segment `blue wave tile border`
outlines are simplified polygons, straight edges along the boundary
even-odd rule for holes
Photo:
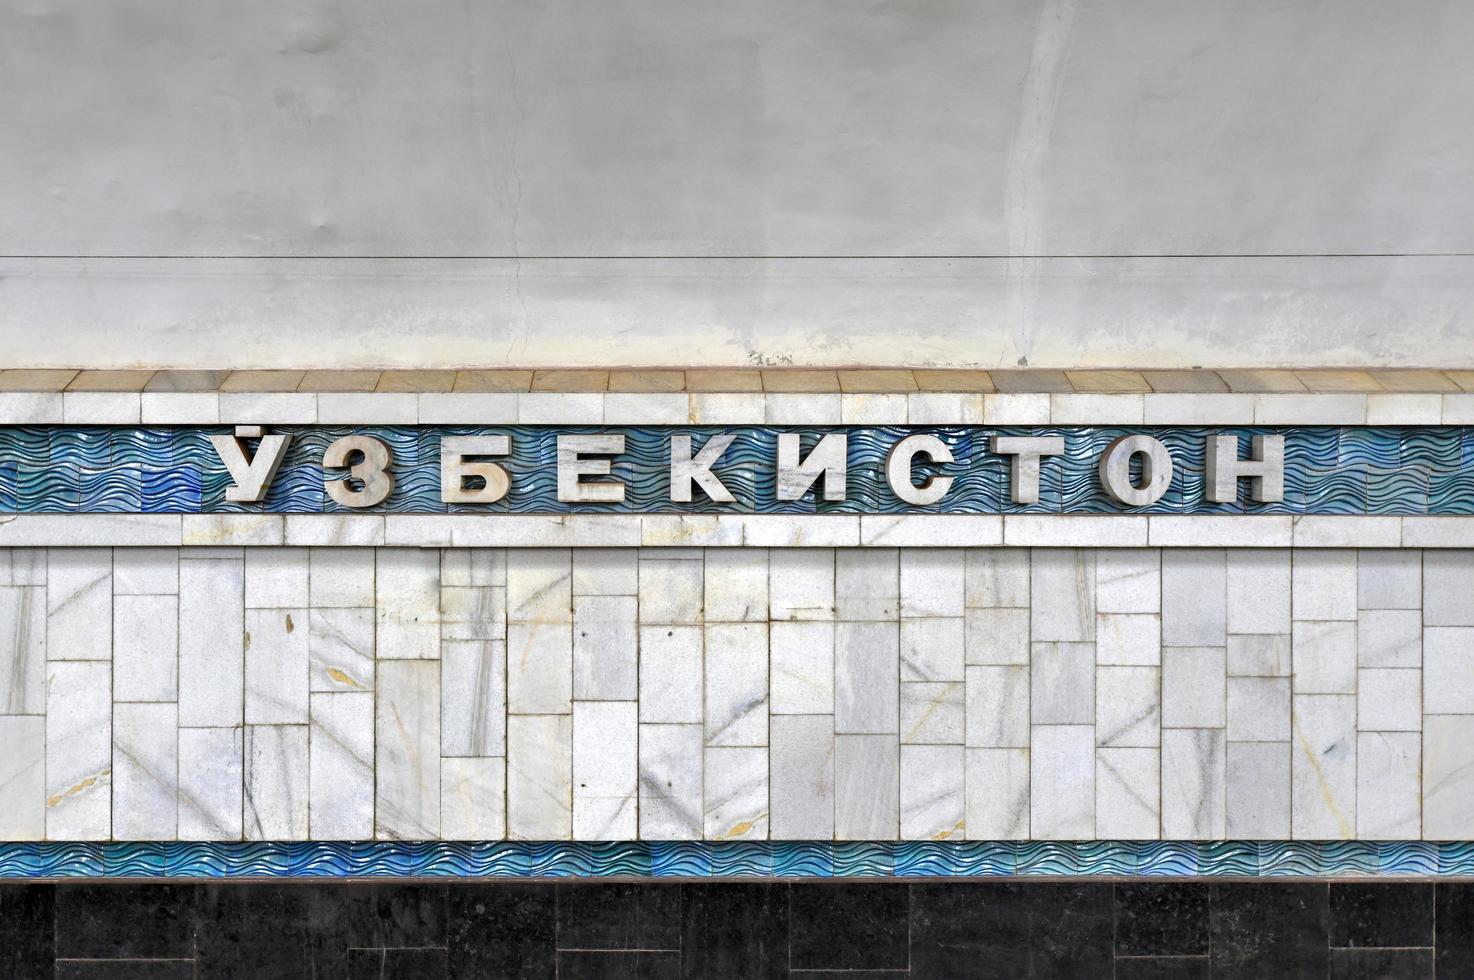
[[[188,879],[290,878],[560,878],[885,879],[997,877],[1430,878],[1474,876],[1474,841],[1118,841],[692,842],[410,842],[0,842],[0,880],[173,878]]]
[[[337,438],[357,433],[380,439],[393,449],[394,493],[369,513],[899,513],[1474,514],[1474,427],[1442,426],[1133,427],[1101,426],[990,427],[986,426],[808,427],[780,426],[280,426],[272,429],[292,438],[267,498],[260,504],[229,503],[224,498],[231,479],[207,437],[232,431],[230,427],[0,426],[0,513],[332,513],[346,510],[325,494],[322,481],[347,475],[320,465],[325,448]],[[1236,502],[1212,503],[1204,499],[1205,438],[1213,434],[1235,435],[1245,456],[1250,436],[1270,433],[1285,435],[1285,498],[1277,503],[1250,503],[1245,483]],[[444,504],[439,497],[439,449],[442,436],[507,435],[513,452],[498,460],[511,475],[512,489],[503,500],[487,505]],[[806,453],[823,433],[842,431],[848,435],[848,500],[775,500],[776,444],[781,432],[799,432]],[[614,458],[612,475],[626,485],[626,500],[618,504],[569,504],[556,500],[556,439],[559,434],[619,433],[626,437],[626,452]],[[1173,455],[1174,473],[1166,494],[1152,505],[1128,509],[1108,498],[1097,477],[1098,459],[1113,439],[1138,432],[1159,438]],[[919,474],[955,477],[949,493],[936,505],[915,508],[896,499],[885,479],[885,457],[895,441],[916,432],[934,433],[950,448],[955,463],[918,465]],[[736,499],[727,505],[705,499],[679,504],[668,500],[670,435],[691,434],[696,447],[720,432],[736,438],[713,468]],[[1011,502],[1008,485],[1009,459],[986,450],[993,435],[1059,435],[1066,452],[1043,461],[1039,502],[1026,505]]]

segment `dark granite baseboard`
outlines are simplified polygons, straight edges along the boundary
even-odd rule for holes
[[[978,882],[457,882],[83,883],[0,885],[0,976],[17,980],[46,977],[59,980],[267,978],[414,980],[418,978],[738,978],[905,977],[1326,978],[1474,977],[1474,884],[1455,882],[1279,882],[1025,881]]]

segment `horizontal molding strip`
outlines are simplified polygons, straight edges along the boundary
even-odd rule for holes
[[[1474,877],[1474,842],[1344,841],[846,842],[804,841],[780,842],[367,842],[102,842],[0,843],[0,879],[155,878],[567,878],[571,877],[774,878],[1053,877],[1128,876],[1268,878],[1381,877]]]
[[[0,516],[0,547],[268,546],[533,547],[1133,547],[1474,548],[1474,516],[1114,515],[1019,514],[1015,515],[707,515],[633,514],[628,515],[256,514],[73,514],[43,513]]]
[[[1474,425],[1474,393],[1145,393],[1083,394],[928,392],[899,393],[471,392],[115,392],[107,391],[19,392],[0,392],[0,425],[307,424],[626,424],[943,425],[966,424],[1021,425],[1070,424],[1143,425]]]

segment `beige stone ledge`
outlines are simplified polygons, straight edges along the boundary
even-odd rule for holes
[[[577,515],[433,514],[230,514],[150,515],[128,514],[25,514],[0,517],[0,547],[136,546],[231,547],[250,546],[553,547],[1076,547],[1323,548],[1474,548],[1474,516],[1120,515],[943,515],[922,513],[905,515],[582,514]]]
[[[521,369],[431,370],[159,370],[0,369],[0,392],[44,392],[407,393],[735,393],[739,392],[880,394],[921,392],[974,393],[1146,394],[1153,393],[1456,393],[1474,391],[1474,372],[1463,370],[1412,369],[1220,370],[978,370],[872,367],[844,369],[712,369],[632,368],[608,370]]]
[[[0,425],[72,424],[77,425],[308,424],[342,425],[415,424],[826,425],[1366,425],[1474,425],[1474,394],[1396,393],[1132,393],[1082,394],[920,392],[900,393],[780,392],[713,393],[653,392],[193,392],[67,392],[0,392]]]

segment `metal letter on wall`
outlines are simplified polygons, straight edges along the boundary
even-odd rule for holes
[[[624,453],[625,437],[621,434],[600,434],[596,435],[561,435],[557,437],[556,459],[557,471],[557,499],[563,502],[586,503],[618,503],[624,500],[625,488],[622,482],[612,480],[583,481],[583,476],[607,476],[612,470],[612,461],[607,458],[585,458],[584,454],[606,456]]]
[[[1250,479],[1250,500],[1262,502],[1276,502],[1284,499],[1284,435],[1253,435],[1251,440],[1252,456],[1248,461],[1238,458],[1238,438],[1233,435],[1215,435],[1206,441],[1206,497],[1214,502],[1235,502],[1238,494],[1237,482],[1241,479]]]
[[[441,439],[441,501],[449,503],[488,504],[502,499],[510,489],[510,477],[501,466],[489,461],[468,461],[467,457],[504,456],[511,452],[511,441],[509,436],[494,435],[490,436],[447,436]],[[466,479],[479,477],[484,485],[477,488],[466,487]]]
[[[1170,485],[1173,469],[1171,456],[1166,446],[1153,437],[1144,435],[1132,435],[1117,438],[1107,448],[1099,464],[1100,479],[1108,494],[1116,500],[1129,506],[1144,506],[1154,503],[1165,494]],[[1142,456],[1142,472],[1140,482],[1133,482],[1130,473],[1130,462],[1133,456]]]
[[[326,492],[338,503],[347,507],[360,508],[374,506],[384,501],[394,489],[394,478],[389,469],[393,462],[393,454],[387,444],[369,436],[353,435],[338,439],[327,447],[322,460],[324,467],[349,467],[348,479],[327,480],[324,484]],[[363,458],[357,463],[349,464],[349,456],[355,452],[361,453]],[[362,489],[352,490],[349,479],[360,482]]]
[[[697,483],[712,501],[720,503],[733,503],[734,497],[711,471],[711,467],[731,445],[736,438],[735,434],[719,434],[708,438],[699,453],[692,457],[692,437],[687,434],[673,434],[671,438],[670,483],[670,499],[674,502],[688,503],[692,501],[692,483]]]
[[[996,436],[991,439],[990,448],[993,453],[1011,456],[1011,498],[1015,503],[1028,504],[1038,503],[1040,484],[1040,462],[1042,456],[1062,454],[1065,450],[1065,442],[1062,436],[1035,437],[1017,436]]]
[[[892,447],[886,459],[886,476],[892,491],[905,503],[916,505],[931,505],[941,500],[952,486],[953,478],[948,476],[933,476],[918,484],[912,483],[912,467],[916,456],[922,456],[932,463],[954,463],[954,457],[943,441],[934,435],[918,434],[903,438]]]
[[[778,434],[778,455],[776,481],[776,498],[780,501],[800,500],[821,475],[823,479],[822,499],[829,501],[845,501],[847,489],[847,436],[843,433],[830,433],[823,436],[806,458],[800,460],[801,438],[799,433],[784,432]]]
[[[285,456],[291,436],[279,434],[263,435],[262,426],[239,425],[235,427],[234,435],[210,435],[209,439],[235,483],[225,490],[225,500],[233,502],[260,502],[266,494]],[[248,460],[242,439],[260,437],[260,442],[254,455]]]

